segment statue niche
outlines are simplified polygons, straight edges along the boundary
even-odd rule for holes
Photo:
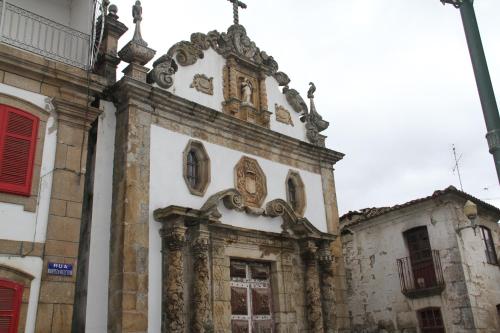
[[[266,74],[254,66],[233,57],[229,57],[224,68],[224,93],[223,112],[235,117],[264,127],[269,128],[270,118],[271,113],[268,109],[267,94],[265,83]]]

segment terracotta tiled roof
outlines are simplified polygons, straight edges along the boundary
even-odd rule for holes
[[[500,217],[500,209],[473,196],[457,189],[453,186],[450,186],[443,190],[437,190],[430,196],[413,200],[408,202],[390,207],[369,208],[365,208],[358,211],[350,211],[342,216],[340,219],[341,223],[357,224],[357,223],[371,219],[382,215],[391,212],[417,204],[443,195],[452,193],[462,197],[475,203],[476,204],[494,212]]]

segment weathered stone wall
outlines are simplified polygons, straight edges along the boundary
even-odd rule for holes
[[[86,146],[88,126],[98,114],[98,110],[87,105],[93,100],[90,96],[103,89],[103,80],[93,75],[89,77],[85,71],[53,61],[48,60],[36,55],[0,44],[0,81],[9,86],[18,88],[27,94],[34,93],[47,98],[46,103],[55,109],[54,115],[57,120],[48,129],[48,133],[57,133],[57,137],[54,141],[55,149],[55,156],[44,156],[41,165],[48,159],[54,160],[54,168],[45,172],[51,176],[43,179],[51,189],[47,201],[47,212],[38,211],[37,220],[46,221],[46,229],[37,231],[37,243],[45,243],[42,255],[35,242],[33,252],[23,247],[21,251],[31,256],[24,258],[18,258],[18,262],[12,262],[13,265],[23,266],[24,262],[31,267],[29,271],[36,279],[30,293],[37,292],[30,296],[29,309],[36,309],[36,315],[27,322],[23,323],[27,332],[70,332],[72,319],[75,293],[75,283],[78,266],[77,262],[83,189],[83,179],[85,175]],[[48,262],[67,263],[73,264],[73,276],[69,277],[51,276],[46,274]],[[40,255],[44,263],[33,265],[40,259],[32,257]],[[20,202],[29,212],[31,208],[26,203]],[[40,160],[35,171],[40,176]],[[40,204],[46,199],[41,198]],[[45,115],[41,120],[47,120]],[[35,268],[37,272],[30,272]]]
[[[457,204],[450,200],[429,201],[390,213],[347,227],[349,231],[345,230],[342,239],[346,267],[349,311],[354,332],[375,332],[383,328],[390,332],[417,332],[418,323],[416,311],[426,307],[440,307],[444,322],[448,331],[474,332],[474,318],[463,268],[461,253],[459,252],[455,224],[461,203]],[[403,235],[403,231],[422,225],[427,226],[432,249],[439,250],[446,289],[439,295],[416,298],[409,298],[402,294],[396,259],[409,256]],[[489,274],[483,270],[482,274]]]

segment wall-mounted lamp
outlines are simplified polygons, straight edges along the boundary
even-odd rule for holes
[[[464,229],[469,227],[473,228],[474,232],[475,235],[477,226],[476,221],[478,214],[477,205],[471,201],[469,199],[465,204],[463,208],[463,211],[465,215],[470,221],[470,226],[468,226],[462,227],[457,229],[457,233]]]

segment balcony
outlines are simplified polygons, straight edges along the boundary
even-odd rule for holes
[[[4,0],[0,0],[0,42],[14,46],[21,49],[29,51],[49,59],[59,61],[83,69],[87,69],[89,65],[89,48],[91,39],[89,35],[14,5]]]
[[[410,298],[417,298],[430,296],[439,294],[443,291],[445,286],[440,259],[439,251],[435,250],[432,250],[428,259],[422,259],[414,262],[408,257],[397,259],[397,263],[401,286],[402,293]]]

